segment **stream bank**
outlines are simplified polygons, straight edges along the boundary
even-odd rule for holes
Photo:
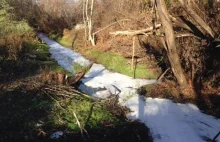
[[[214,116],[207,115],[201,112],[196,105],[190,104],[178,104],[173,102],[172,100],[155,98],[155,99],[143,97],[138,95],[137,89],[142,86],[148,84],[156,83],[156,80],[133,79],[130,77],[117,73],[106,70],[104,66],[98,64],[94,64],[88,73],[86,74],[84,79],[82,79],[82,83],[79,88],[83,91],[87,93],[96,97],[103,98],[109,97],[111,95],[118,94],[119,98],[119,103],[124,106],[129,108],[133,111],[127,116],[131,119],[139,120],[147,125],[150,129],[152,135],[155,142],[180,142],[187,141],[198,142],[202,142],[209,139],[213,139],[220,129],[220,120],[213,117]],[[39,34],[39,37],[47,43],[51,47],[50,52],[55,60],[62,66],[68,70],[70,70],[74,62],[83,65],[88,65],[89,61],[84,58],[79,54],[69,49],[64,47],[42,34]],[[55,54],[52,52],[56,50]],[[220,140],[218,137],[217,140]]]

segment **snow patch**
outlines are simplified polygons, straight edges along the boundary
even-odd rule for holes
[[[81,55],[68,48],[66,48],[58,43],[52,40],[46,36],[42,33],[38,34],[38,37],[46,43],[50,47],[49,51],[51,54],[51,58],[56,60],[60,66],[61,66],[67,70],[73,73],[74,75],[73,64],[74,63],[75,63],[79,64],[83,66],[88,66],[90,64],[89,60],[86,59]]]

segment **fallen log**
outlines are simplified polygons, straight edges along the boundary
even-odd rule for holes
[[[153,31],[155,29],[157,29],[161,27],[162,25],[161,24],[157,24],[157,25],[150,27],[146,29],[138,30],[134,30],[120,31],[110,32],[111,35],[128,35],[132,36],[137,35],[143,35],[145,33]]]
[[[75,76],[67,77],[67,84],[72,86],[80,81],[85,75],[88,70],[90,70],[90,69],[94,63],[95,62],[91,62],[85,70],[74,75]]]
[[[187,13],[194,21],[197,24],[202,28],[200,28],[201,30],[204,34],[205,35],[204,31],[208,33],[212,38],[214,38],[214,34],[215,35],[211,28],[198,14],[193,10],[191,5],[192,5],[191,1],[187,0],[188,1],[182,0],[178,0],[180,3],[182,7]]]
[[[155,29],[157,29],[161,27],[163,25],[161,24],[157,24],[157,25],[153,27],[153,26],[146,29],[138,30],[130,30],[120,31],[110,32],[111,35],[126,35],[130,36],[141,35],[150,35],[154,34],[151,32]],[[188,30],[189,31],[193,31],[188,26],[184,24],[179,24],[182,22],[177,22],[176,20],[173,24],[174,26],[183,28]],[[184,33],[186,34],[179,34],[175,36],[178,37],[183,37],[192,36],[196,37],[195,35],[188,33]],[[162,35],[158,35],[156,36],[160,36]]]

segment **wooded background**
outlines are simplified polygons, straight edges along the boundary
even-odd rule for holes
[[[137,0],[83,0],[76,1],[70,0],[40,0],[36,1],[28,0],[2,0],[0,4],[1,8],[0,13],[0,30],[1,50],[2,58],[11,58],[16,59],[22,49],[22,45],[26,39],[38,32],[44,32],[54,39],[62,37],[65,32],[72,29],[77,24],[84,24],[85,30],[86,41],[90,42],[94,46],[105,43],[111,42],[118,38],[123,39],[125,42],[118,43],[118,46],[132,46],[133,37],[136,37],[141,48],[156,59],[159,56],[161,60],[159,65],[163,72],[170,67],[173,74],[171,79],[176,81],[179,86],[182,93],[188,97],[195,97],[198,92],[203,88],[207,88],[218,91],[220,76],[219,38],[220,28],[220,2],[216,0]]]

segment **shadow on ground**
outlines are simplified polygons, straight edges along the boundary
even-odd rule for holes
[[[90,113],[91,107],[95,102],[90,99],[85,99],[83,96],[77,95],[70,91],[69,86],[62,84],[62,88],[68,88],[68,90],[57,89],[59,86],[57,81],[58,77],[51,76],[48,74],[57,74],[58,72],[63,71],[55,62],[49,59],[49,54],[48,49],[41,52],[34,52],[41,50],[36,48],[37,50],[31,52],[32,58],[23,56],[23,57],[16,61],[8,60],[0,61],[1,74],[0,77],[0,142],[25,141],[78,141],[85,142],[89,141],[114,142],[126,141],[131,142],[151,142],[152,139],[149,133],[149,129],[143,124],[136,121],[130,121],[124,116],[118,115],[114,113],[118,109],[122,109],[119,107],[108,107],[104,104],[100,105],[95,105],[93,110]],[[74,110],[81,124],[85,124],[85,120],[89,120],[87,124],[84,127],[88,134],[88,136],[85,132],[81,133],[80,129],[76,122],[76,119],[72,113]],[[50,139],[51,134],[58,131],[62,131],[64,134],[60,139],[56,140]],[[23,55],[28,52],[24,52]]]

